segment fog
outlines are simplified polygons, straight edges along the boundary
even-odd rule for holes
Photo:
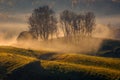
[[[101,46],[102,43],[104,39],[114,39],[114,33],[108,26],[100,24],[97,24],[95,29],[92,35],[93,37],[94,38],[89,38],[81,39],[77,45],[71,42],[65,40],[62,36],[57,39],[58,38],[54,38],[53,40],[44,41],[30,40],[28,41],[26,40],[19,42],[16,40],[20,32],[23,31],[27,30],[27,26],[26,29],[24,28],[26,27],[21,27],[21,29],[18,28],[18,29],[14,27],[9,28],[7,27],[4,27],[1,29],[0,34],[1,38],[0,36],[0,46],[4,46],[3,45],[7,46],[11,46],[23,48],[29,49],[42,50],[53,51],[58,52],[62,52],[77,53],[75,52],[84,53],[94,53],[98,51]],[[26,26],[27,25],[18,25],[18,27],[22,26]],[[9,24],[4,24],[7,26],[12,26]],[[6,29],[7,28],[7,30],[10,30],[8,31],[6,31]],[[75,42],[77,42],[76,40]]]
[[[101,45],[103,41],[103,39],[115,39],[115,34],[114,34],[115,32],[108,26],[104,24],[100,24],[102,23],[105,22],[103,18],[97,18],[97,22],[96,27],[93,32],[92,37],[95,37],[91,39],[90,38],[86,38],[82,40],[79,41],[79,44],[76,45],[69,41],[69,42],[64,39],[63,36],[62,32],[60,32],[60,38],[58,39],[54,38],[53,40],[43,41],[34,41],[32,40],[28,41],[26,40],[22,42],[19,42],[16,40],[21,31],[26,31],[28,30],[28,26],[29,26],[27,22],[28,16],[29,15],[28,13],[26,18],[25,16],[26,15],[16,15],[12,16],[12,18],[14,18],[16,22],[9,22],[9,20],[6,22],[1,22],[0,25],[0,46],[12,46],[24,48],[30,49],[43,50],[47,50],[61,52],[77,52],[84,53],[93,52],[97,52],[101,46]],[[18,22],[19,20],[24,21],[24,23],[22,22]],[[108,20],[108,18],[104,19],[107,20]],[[58,26],[61,26],[59,23]],[[116,21],[116,17],[114,20]],[[11,16],[9,16],[10,17],[11,19]],[[73,41],[76,42],[78,41]],[[25,18],[23,18],[24,16]],[[20,17],[17,17],[18,16]],[[6,21],[6,18],[5,19]],[[117,20],[118,22],[118,19]]]
[[[102,38],[111,39],[115,39],[114,36],[115,35],[114,32],[111,27],[107,25],[97,24],[93,33],[93,37]]]
[[[47,50],[63,52],[82,52],[80,53],[94,52],[98,51],[104,39],[118,39],[114,36],[116,36],[116,34],[115,30],[112,29],[116,29],[114,25],[113,28],[110,27],[105,24],[111,23],[112,24],[118,24],[118,26],[120,22],[119,17],[120,17],[119,12],[119,1],[117,0],[103,0],[99,1],[95,0],[67,0],[69,1],[63,0],[52,0],[54,1],[46,0],[18,0],[1,0],[0,3],[2,4],[0,10],[1,10],[0,15],[0,46],[6,45],[7,46],[13,46],[17,47],[34,49],[41,50]],[[83,39],[78,42],[80,43],[76,45],[74,44],[70,41],[69,42],[65,40],[64,40],[62,32],[60,32],[60,38],[58,39],[54,38],[53,40],[43,41],[34,41],[32,40],[28,41],[26,40],[22,42],[19,42],[16,40],[21,31],[28,31],[28,19],[34,9],[43,5],[50,5],[48,6],[54,9],[52,10],[55,10],[57,17],[58,18],[59,18],[58,14],[65,10],[65,9],[74,11],[78,13],[80,12],[83,13],[87,11],[91,11],[95,13],[96,19],[96,27],[92,35],[93,38],[92,39],[88,38]],[[73,41],[76,42],[78,41]]]
[[[27,30],[27,26],[26,28],[27,24],[15,23],[9,23],[5,22],[7,23],[0,23],[0,45],[10,45],[14,43],[16,43],[16,39],[20,32],[26,30]]]

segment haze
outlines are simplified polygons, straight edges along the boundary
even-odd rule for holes
[[[97,37],[108,38],[112,38],[114,33],[113,28],[115,29],[120,27],[120,1],[118,0],[18,0],[0,0],[0,37],[0,45],[8,44],[10,43],[14,43],[14,42],[21,31],[25,31],[28,30],[28,19],[30,15],[34,9],[40,6],[47,5],[48,5],[58,14],[62,11],[66,9],[74,11],[78,13],[80,12],[83,13],[87,11],[91,11],[95,13],[96,17],[97,28],[95,33],[93,35]],[[107,27],[108,25],[109,23],[111,26],[112,27]]]

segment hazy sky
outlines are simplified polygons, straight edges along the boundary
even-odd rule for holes
[[[33,9],[43,5],[48,5],[52,8],[54,9],[54,10],[57,14],[66,9],[72,10],[78,12],[82,12],[90,11],[94,12],[97,18],[97,23],[102,24],[106,24],[110,23],[116,25],[120,25],[120,0],[0,0],[0,34],[1,34],[5,33],[6,35],[11,33],[11,36],[14,35],[18,34],[20,31],[25,30],[26,30],[28,25],[27,24],[27,20]]]

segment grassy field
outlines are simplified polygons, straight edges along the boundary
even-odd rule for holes
[[[0,76],[1,78],[5,76],[7,75],[5,74],[8,74],[12,72],[12,71],[25,65],[37,59],[28,57],[15,54],[4,53],[0,53]]]
[[[120,59],[118,58],[108,58],[104,57],[90,56],[81,54],[69,53],[61,53],[53,52],[45,51],[41,51],[26,49],[11,47],[6,46],[6,47],[4,46],[3,48],[1,45],[0,50],[1,54],[3,52],[7,53],[18,54],[26,56],[32,57],[43,60],[58,61],[73,63],[78,64],[91,65],[100,67],[104,67],[113,69],[117,69],[120,70]]]
[[[56,61],[61,61],[70,63],[79,64],[90,65],[98,67],[103,67],[107,68],[120,70],[120,59],[116,58],[117,59],[113,58],[115,59],[111,58],[109,58],[101,57],[91,56],[79,54],[58,54],[54,55],[50,58],[48,59]]]
[[[7,80],[42,80],[40,79],[45,80],[120,80],[120,59],[118,58],[109,58],[92,56],[80,54],[70,53],[61,53],[46,51],[41,51],[26,49],[18,48],[7,46],[1,46],[0,49],[0,79]]]

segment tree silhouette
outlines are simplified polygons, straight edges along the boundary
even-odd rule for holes
[[[84,25],[85,23],[86,34],[87,36],[91,36],[92,33],[94,29],[95,23],[95,17],[94,13],[90,12],[88,12],[87,14],[86,12],[85,19],[84,18],[85,22]]]
[[[65,37],[72,36],[73,37],[77,36],[76,37],[83,35],[81,36],[91,36],[92,33],[94,29],[95,21],[95,17],[94,13],[90,12],[87,12],[87,13],[83,15],[81,14],[77,14],[71,11],[65,10],[60,14],[60,21],[62,25],[61,27]]]
[[[61,27],[63,32],[64,32],[64,35],[65,37],[72,36],[73,32],[73,29],[76,29],[73,27],[77,24],[75,24],[76,18],[77,17],[75,13],[71,11],[65,10],[60,14],[60,21],[62,25]]]
[[[35,34],[38,39],[40,38],[40,39],[44,40],[48,40],[50,37],[51,36],[55,33],[57,32],[57,24],[56,26],[57,22],[57,21],[55,17],[53,16],[55,16],[54,11],[47,6],[42,6],[44,7],[40,7],[34,10],[32,14],[29,18],[29,23],[30,27],[29,25],[29,31],[34,34]]]

